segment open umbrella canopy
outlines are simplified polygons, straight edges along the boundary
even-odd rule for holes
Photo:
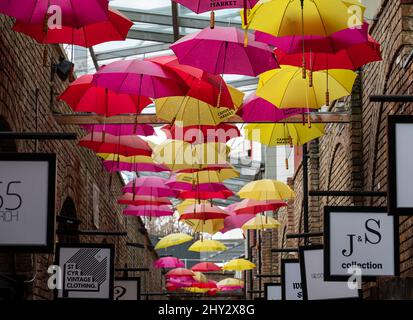
[[[244,122],[278,122],[288,118],[295,115],[304,113],[305,109],[301,108],[292,108],[280,109],[268,101],[264,99],[259,97],[254,93],[250,94],[243,105],[239,110],[237,114],[241,116]]]
[[[313,87],[309,86],[308,79],[302,79],[302,68],[291,66],[282,66],[281,69],[272,70],[265,73],[260,76],[258,88],[256,94],[260,97],[270,102],[280,108],[307,108],[318,109],[332,101],[346,96],[351,94],[354,82],[357,77],[356,73],[350,70],[334,69],[326,71],[318,71],[313,73]],[[328,97],[325,96],[328,92]]]
[[[245,35],[243,31],[234,27],[215,27],[214,29],[206,28],[200,31],[192,33],[180,39],[171,46],[180,63],[190,65],[204,70],[214,74],[236,74],[252,76],[256,76],[266,71],[280,67],[279,66],[274,54],[268,45],[255,41],[253,34],[247,34],[249,43],[247,47],[243,44]],[[205,55],[206,51],[209,54]]]
[[[232,208],[232,212],[238,215],[241,214],[254,214],[263,212],[268,211],[275,211],[282,207],[288,206],[286,202],[279,200],[263,200],[245,199],[238,203]]]
[[[248,260],[244,259],[233,259],[224,265],[222,269],[224,270],[233,271],[240,271],[251,270],[257,267],[256,266],[256,265]]]
[[[186,199],[179,203],[180,204],[176,205],[176,209],[180,215],[183,214],[186,209],[187,208],[192,205],[197,204],[205,204],[210,202],[206,200],[199,200],[199,201],[196,199]]]
[[[245,198],[259,200],[283,200],[294,199],[295,195],[294,191],[290,187],[284,183],[279,181],[267,179],[262,179],[264,180],[253,181],[244,186],[237,194],[242,198]]]
[[[79,145],[83,147],[87,148],[97,153],[104,153],[117,154],[129,157],[130,156],[152,156],[152,150],[148,143],[139,137],[137,136],[119,136],[119,137],[104,133],[105,132],[99,132],[97,133],[89,133],[79,141]]]
[[[178,258],[174,257],[162,257],[160,258],[154,262],[154,267],[159,269],[162,268],[172,269],[177,268],[183,268],[185,265],[183,261]]]
[[[202,220],[194,220],[189,219],[185,220],[180,221],[186,224],[191,228],[193,232],[206,233],[213,235],[214,234],[218,232],[224,228],[224,220],[222,219],[213,219],[204,221]]]
[[[126,193],[119,197],[117,202],[120,204],[127,205],[141,206],[142,205],[152,205],[156,206],[167,205],[172,205],[171,200],[170,202],[169,198],[163,197],[160,198],[152,196],[138,195],[133,195],[133,193]]]
[[[109,117],[121,114],[138,114],[147,106],[153,102],[150,99],[142,96],[139,98],[137,94],[121,94],[92,84],[93,75],[83,75],[70,84],[67,88],[57,99],[65,101],[75,112],[90,112]]]
[[[338,31],[349,28],[349,22],[354,27],[362,25],[365,7],[357,0],[303,0],[303,18],[302,15],[301,0],[261,0],[251,11],[248,17],[247,25],[243,20],[243,27],[256,30],[279,37],[284,36],[300,35],[304,32],[305,35],[310,35],[327,36]],[[353,5],[359,8],[360,16],[357,16],[354,10],[350,10]],[[241,11],[241,15],[244,21],[244,13]]]
[[[13,17],[22,22],[36,24],[44,23],[45,18],[49,16],[48,11],[51,6],[57,6],[61,9],[62,23],[63,26],[72,26],[78,28],[88,24],[104,21],[108,20],[108,0],[87,0],[89,1],[79,0],[0,0],[0,12]]]
[[[249,221],[255,217],[255,214],[241,214],[237,215],[233,214],[230,214],[229,216],[224,219],[224,225],[223,229],[220,230],[221,233],[225,233],[232,230],[236,229],[240,229],[245,223]]]
[[[282,146],[280,145],[298,146],[302,145],[310,141],[318,138],[324,135],[325,131],[325,124],[311,124],[311,128],[304,124],[291,124],[293,123],[283,124],[249,124],[244,128],[247,140],[259,142],[268,146]]]
[[[192,277],[192,279],[195,275],[196,274],[192,271],[188,269],[182,268],[176,268],[167,272],[165,276],[169,278],[170,277]]]
[[[227,278],[222,280],[217,283],[218,288],[220,289],[223,287],[237,287],[241,289],[244,285],[244,283],[242,280],[233,278]]]
[[[93,80],[93,84],[107,88],[116,92],[148,97],[155,99],[170,96],[176,96],[185,95],[189,88],[179,75],[170,69],[151,61],[136,59],[131,60],[123,60],[113,62],[99,69],[94,75]]]
[[[169,206],[165,205],[158,206],[154,205],[138,205],[140,206],[129,205],[128,207],[123,210],[123,214],[126,215],[132,216],[147,217],[159,217],[172,216],[174,212]]]
[[[192,270],[194,273],[195,274],[193,278],[199,283],[207,283],[208,281],[205,275],[201,272]]]
[[[161,164],[156,164],[151,157],[145,156],[134,156],[126,157],[121,155],[113,154],[96,154],[104,160],[103,163],[104,168],[109,172],[119,172],[123,171],[136,172],[164,172],[171,171],[167,167]]]
[[[191,205],[185,209],[184,213],[180,216],[180,220],[202,220],[202,221],[214,219],[223,219],[229,215],[219,207],[204,203],[205,204],[197,204]]]
[[[180,173],[176,174],[175,179],[178,182],[184,182],[192,184],[211,183],[217,183],[225,181],[225,180],[235,178],[240,176],[240,173],[232,168],[228,168],[230,169],[225,169],[213,171],[209,170],[200,171],[193,173]]]
[[[141,177],[130,181],[127,185],[123,187],[123,192],[133,193],[137,195],[146,195],[160,197],[175,197],[177,193],[176,191],[170,189],[165,183],[167,180],[159,177],[151,176],[146,177]]]
[[[173,246],[179,245],[192,240],[193,238],[192,236],[182,233],[175,233],[166,236],[161,239],[155,246],[155,250],[164,249]]]
[[[69,44],[76,45],[88,48],[103,43],[111,41],[121,41],[125,40],[130,29],[133,25],[133,22],[116,10],[110,9],[108,12],[108,20],[88,24],[81,27],[76,27],[64,25],[60,28],[51,28],[45,29],[45,25],[44,21],[40,21],[37,23],[26,23],[17,21],[13,27],[13,30],[19,32],[24,33],[42,44]]]
[[[253,218],[245,223],[242,227],[243,231],[251,230],[258,230],[273,229],[277,228],[281,225],[279,221],[271,217],[266,216],[261,214],[258,214]]]
[[[221,271],[222,269],[214,263],[210,262],[202,262],[194,265],[191,269],[192,271],[207,272]]]
[[[176,178],[171,178],[167,183],[168,186],[172,189],[179,191],[196,191],[201,193],[208,192],[217,192],[222,191],[227,189],[225,185],[219,182],[215,183],[200,183],[200,184],[184,182],[180,181],[176,181]]]
[[[188,248],[189,251],[200,252],[207,252],[224,251],[228,249],[224,244],[218,241],[214,240],[198,240],[192,245]]]
[[[196,13],[202,13],[214,10],[228,9],[239,8],[252,8],[259,0],[244,0],[222,1],[200,0],[172,0],[186,7]]]
[[[232,191],[225,187],[225,189],[217,191],[203,191],[199,190],[199,185],[198,185],[194,187],[194,190],[182,191],[181,191],[177,197],[180,199],[199,199],[203,200],[214,199],[226,199],[235,195]]]
[[[111,134],[115,136],[140,135],[138,136],[150,136],[155,135],[154,129],[151,125],[143,124],[134,125],[130,124],[100,124],[98,125],[81,125],[82,128],[91,133],[94,132],[103,132]]]

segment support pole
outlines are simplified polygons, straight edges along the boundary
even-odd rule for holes
[[[304,229],[304,233],[309,233],[309,201],[308,190],[309,192],[308,183],[308,149],[307,144],[303,144],[303,161],[302,165],[303,171],[303,217]],[[305,241],[305,245],[309,244],[308,243],[308,239],[306,236]]]

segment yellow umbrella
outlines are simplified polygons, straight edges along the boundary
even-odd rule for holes
[[[203,283],[207,283],[208,281],[205,275],[201,272],[194,272],[195,275],[192,277],[197,281]]]
[[[365,7],[361,4],[359,0],[304,0],[303,12],[300,0],[262,0],[254,6],[250,12],[247,19],[247,26],[243,20],[243,27],[261,31],[278,37],[283,36],[304,35],[309,35],[328,36],[333,33],[341,30],[362,25]],[[241,14],[242,19],[244,20],[244,14],[242,9]]]
[[[200,202],[200,204],[205,204],[209,202],[208,200],[200,200],[200,201],[197,199],[186,199],[176,206],[176,209],[180,215],[183,214],[183,213],[188,207],[192,205],[197,204]]]
[[[200,232],[204,233],[213,234],[212,235],[218,232],[224,228],[224,220],[222,219],[213,219],[204,221],[198,220],[192,220],[189,219],[181,221],[188,225],[192,228],[193,232]]]
[[[244,259],[233,259],[224,265],[222,269],[224,270],[231,271],[238,271],[251,270],[255,268],[257,266],[256,265],[248,260]]]
[[[227,169],[223,169],[214,171],[210,170],[206,170],[193,173],[181,173],[176,175],[176,181],[185,182],[193,184],[210,183],[219,183],[225,180],[235,178],[240,176],[240,173],[233,168],[229,168]]]
[[[191,293],[205,293],[209,291],[209,289],[194,287],[187,287],[183,288],[183,290]]]
[[[242,230],[246,231],[249,230],[256,230],[273,229],[277,228],[281,225],[280,222],[273,218],[272,217],[268,217],[264,215],[260,214],[258,214],[258,215],[245,223],[242,227]]]
[[[207,252],[224,251],[228,249],[224,244],[218,241],[214,240],[198,240],[192,245],[188,248],[189,251],[200,252]]]
[[[218,287],[235,286],[244,286],[244,282],[242,280],[233,278],[227,278],[218,282],[217,285]]]
[[[245,127],[246,139],[259,142],[268,146],[278,146],[282,145],[299,146],[324,135],[325,125],[323,124],[312,124],[310,128],[304,124],[285,124],[278,123],[274,124],[250,124]]]
[[[267,179],[260,180],[251,182],[246,185],[237,193],[241,198],[245,198],[257,200],[285,200],[294,199],[295,195],[294,191],[290,187],[284,183],[279,181]]]
[[[336,69],[313,72],[312,88],[309,85],[309,81],[302,78],[302,68],[291,66],[282,66],[280,69],[276,69],[265,72],[260,77],[256,95],[270,102],[280,108],[306,108],[317,109],[321,108],[324,104],[329,105],[330,100],[335,100],[348,95],[351,93],[357,74],[350,70]]]
[[[182,233],[175,233],[164,237],[156,244],[155,248],[156,250],[161,249],[181,244],[192,240],[193,238],[192,236]]]

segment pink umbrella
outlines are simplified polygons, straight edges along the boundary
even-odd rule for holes
[[[195,265],[191,268],[192,271],[203,272],[209,272],[218,271],[222,271],[221,267],[220,267],[214,263],[210,262],[202,262]],[[216,285],[215,286],[216,288]]]
[[[161,258],[155,261],[154,263],[154,267],[159,269],[162,268],[166,268],[171,269],[176,268],[180,268],[185,266],[185,263],[179,259],[175,257],[161,257]]]
[[[190,65],[215,74],[237,74],[255,76],[272,69],[279,68],[276,58],[270,47],[266,44],[255,41],[254,36],[248,33],[248,46],[244,47],[244,32],[234,27],[217,27],[214,29],[207,28],[198,32],[192,33],[184,37],[173,44],[171,48],[175,53],[180,63]]]
[[[303,40],[306,52],[325,52],[334,53],[347,48],[347,47],[368,42],[368,31],[369,25],[365,22],[361,28],[354,28],[342,30],[332,34],[328,37],[314,36],[304,36],[304,41],[302,36],[292,36],[276,37],[272,35],[257,31],[255,33],[255,40],[272,45],[286,53],[290,54],[303,52]]]
[[[170,276],[172,277],[168,277],[167,283],[168,283],[179,289],[181,288],[192,287],[195,282],[196,284],[196,279],[195,281],[192,277],[186,276]]]
[[[135,94],[139,96],[143,96],[150,97],[155,99],[170,96],[184,96],[188,90],[188,86],[179,75],[170,69],[151,61],[135,59],[133,60],[124,60],[114,62],[102,68],[94,74],[93,84],[104,87],[119,93]]]
[[[229,215],[225,211],[218,207],[208,204],[203,203],[201,204],[196,204],[188,206],[184,211],[184,213],[180,216],[179,220],[201,220],[203,221],[215,219],[224,219]]]
[[[298,114],[303,114],[305,109],[298,108],[284,109],[279,109],[275,106],[266,100],[259,97],[254,93],[248,96],[245,102],[242,107],[237,113],[246,122],[278,122],[285,119]]]
[[[174,212],[173,211],[169,206],[163,205],[164,206],[147,205],[135,206],[129,205],[128,207],[123,210],[123,214],[126,215],[134,216],[147,217],[157,217],[172,216]]]
[[[132,163],[115,160],[106,160],[102,162],[104,167],[108,172],[119,172],[123,171],[134,172],[168,172],[171,170],[164,165],[152,163],[138,162]]]
[[[224,228],[219,232],[225,233],[231,230],[240,228],[247,222],[255,217],[255,214],[242,214],[238,215],[232,214],[224,219]]]
[[[181,277],[186,277],[184,278],[180,278],[183,280],[189,280],[189,276],[191,280],[194,280],[193,277],[195,274],[194,272],[188,269],[184,268],[175,268],[177,269],[173,269],[167,272],[165,276],[171,280],[173,279],[171,278]]]
[[[172,205],[171,201],[168,198],[164,197],[160,198],[151,196],[141,196],[135,195],[135,198],[132,193],[127,193],[125,194],[124,194],[119,198],[117,202],[120,204],[129,205],[158,205],[156,206],[163,205]]]
[[[228,291],[238,291],[243,289],[243,287],[241,286],[219,286],[218,284],[218,287],[219,291],[223,292]]]
[[[166,183],[171,189],[179,191],[187,191],[198,190],[201,192],[216,192],[224,190],[227,190],[227,187],[222,183],[204,183],[198,184],[196,185],[191,183],[180,181],[176,181],[176,178],[169,179]]]
[[[174,197],[177,195],[177,191],[172,190],[165,184],[167,180],[159,177],[142,177],[132,180],[123,188],[123,192],[133,193],[136,195],[146,195],[158,197]]]
[[[246,214],[255,214],[267,211],[275,211],[282,207],[286,207],[288,205],[286,202],[277,200],[265,200],[261,201],[252,199],[245,199],[240,202],[234,207],[232,212],[237,215]]]
[[[108,16],[108,0],[33,0],[0,0],[0,12],[11,16],[24,23],[36,24],[40,24],[45,22],[49,15],[47,10],[52,6],[56,6],[61,9],[62,21],[62,26],[71,26],[79,28],[85,25],[107,20]]]
[[[106,124],[102,125],[81,125],[82,128],[89,132],[105,132],[111,134],[115,136],[126,136],[131,135],[150,136],[155,135],[154,129],[151,125],[143,124],[136,125],[128,124]]]

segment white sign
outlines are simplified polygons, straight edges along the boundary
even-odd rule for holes
[[[324,280],[324,265],[323,248],[314,249],[316,248],[300,248],[300,259],[301,271],[303,286],[303,294],[304,300],[318,300],[341,299],[354,299],[359,298],[359,292],[356,286],[349,286],[347,282],[327,281]]]
[[[140,300],[140,278],[127,278],[123,279],[116,279],[114,286],[114,300]]]
[[[326,280],[346,281],[350,276],[355,274],[355,269],[359,269],[364,280],[368,280],[369,277],[384,276],[393,276],[398,274],[398,233],[397,224],[394,217],[387,214],[386,210],[381,208],[351,207],[326,207],[324,220],[325,222],[325,266]]]
[[[281,284],[266,283],[265,286],[265,294],[266,300],[282,300],[282,295]]]
[[[113,295],[113,246],[109,245],[91,244],[85,245],[76,245],[70,246],[66,245],[58,247],[58,265],[63,269],[63,288],[59,293],[59,297],[64,298],[93,299],[112,299]]]
[[[53,252],[54,235],[55,185],[56,159],[54,154],[0,154],[0,251],[6,249],[22,250],[28,252]]]
[[[302,288],[300,266],[298,260],[282,260],[282,300],[303,300]]]

